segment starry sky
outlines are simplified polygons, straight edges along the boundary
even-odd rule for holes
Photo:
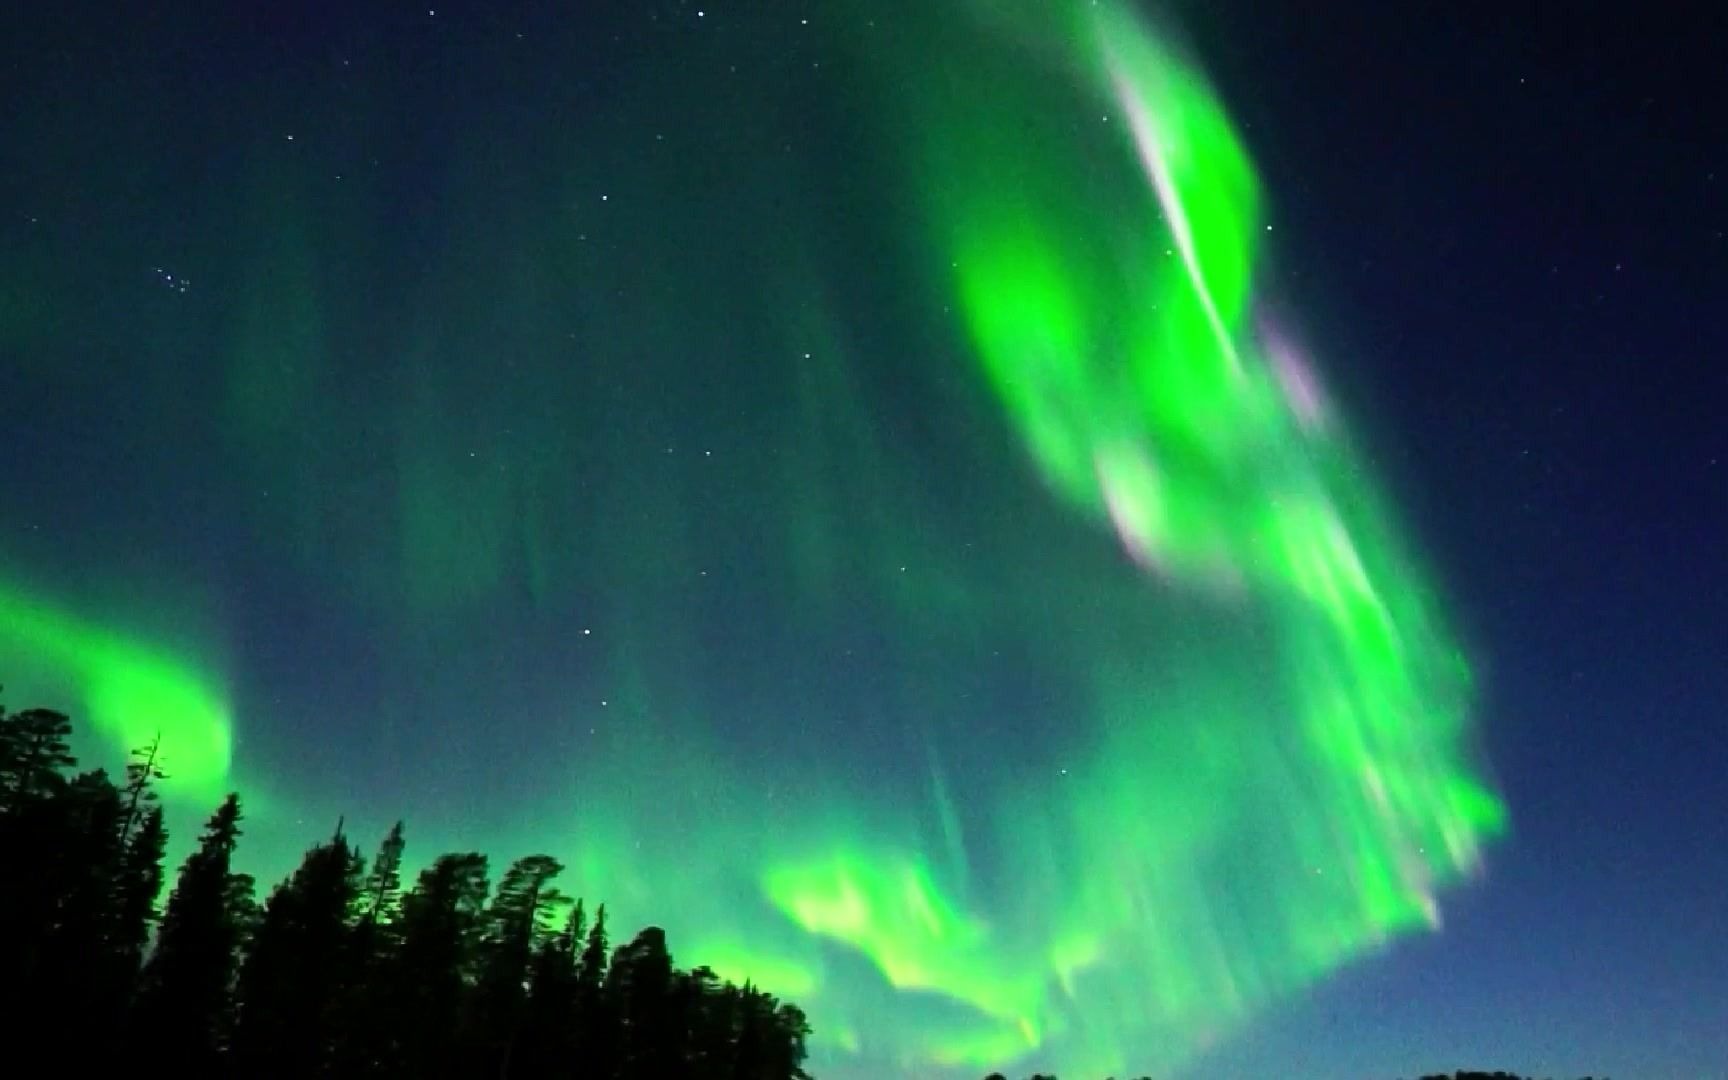
[[[407,818],[411,858],[462,848],[563,859],[567,890],[605,900],[623,924],[667,926],[678,960],[757,980],[807,1006],[820,1076],[975,1076],[996,1068],[1373,1078],[1465,1066],[1690,1080],[1728,1077],[1728,677],[1721,663],[1728,500],[1720,300],[1728,283],[1728,110],[1715,102],[1711,30],[1632,12],[1278,5],[649,2],[49,6],[4,15],[0,233],[0,676],[9,706],[58,706],[85,722],[84,757],[106,763],[159,729],[169,745],[169,807],[182,842],[230,786],[246,796],[248,868],[271,880],[342,815],[357,838]]]

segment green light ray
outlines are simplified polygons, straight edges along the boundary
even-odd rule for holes
[[[1196,594],[1202,604],[1254,609],[1267,643],[1237,665],[1196,654],[1185,694],[1147,694],[1144,679],[1102,674],[1098,741],[1061,792],[1021,796],[992,813],[1016,881],[1048,882],[1056,901],[972,907],[931,879],[915,859],[849,843],[816,860],[775,867],[764,881],[769,895],[798,925],[866,954],[892,985],[942,993],[978,1013],[978,1031],[928,1047],[935,1062],[992,1065],[1011,1053],[987,1021],[1014,1017],[1028,1049],[1050,1043],[1085,1059],[1110,1059],[1130,1031],[1153,1032],[1173,1061],[1264,1003],[1404,931],[1438,923],[1437,890],[1474,870],[1482,842],[1504,828],[1504,809],[1473,772],[1464,738],[1468,679],[1412,559],[1399,547],[1342,432],[1317,428],[1267,355],[1254,297],[1261,200],[1246,151],[1202,77],[1117,5],[1077,5],[1041,25],[1067,37],[1075,69],[1091,71],[1093,100],[1118,118],[1114,157],[1139,175],[1098,179],[1101,137],[1062,137],[1047,86],[979,62],[964,80],[921,81],[911,60],[898,74],[925,135],[917,166],[940,269],[947,271],[980,366],[1050,489],[1118,537],[1167,592]],[[1030,859],[1015,841],[1042,833],[1051,853]],[[1116,196],[1104,207],[1075,194],[1102,188]]]

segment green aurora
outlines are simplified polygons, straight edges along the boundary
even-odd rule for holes
[[[466,116],[436,159],[437,235],[413,253],[392,231],[392,180],[334,174],[260,138],[234,190],[206,193],[202,275],[229,289],[191,328],[144,323],[165,360],[133,388],[156,430],[196,428],[222,463],[224,522],[293,590],[315,593],[340,642],[367,640],[365,705],[341,720],[369,732],[341,765],[295,759],[296,734],[328,722],[312,660],[278,661],[275,681],[132,641],[127,612],[75,613],[0,578],[0,665],[14,706],[34,687],[77,686],[77,708],[118,749],[162,733],[177,798],[206,803],[230,771],[272,776],[270,801],[252,804],[253,854],[274,874],[309,840],[304,822],[407,815],[414,850],[550,851],[568,864],[565,891],[604,899],[621,920],[665,925],[680,957],[794,997],[817,1025],[818,1071],[980,1071],[1027,1061],[1082,1075],[1176,1066],[1274,1002],[1405,932],[1438,925],[1438,894],[1472,872],[1506,814],[1472,759],[1469,669],[1427,582],[1312,371],[1260,295],[1269,222],[1249,153],[1199,70],[1122,6],[1075,2],[922,12],[855,48],[839,79],[872,108],[804,106],[796,73],[724,147],[699,141],[736,99],[704,100],[635,74],[636,142],[584,126]],[[389,86],[371,86],[317,129],[332,156],[387,138]],[[53,317],[51,297],[10,280],[0,336],[16,348]],[[162,545],[154,566],[165,581],[215,575]],[[300,655],[235,629],[227,651]],[[786,129],[822,130],[805,162],[785,148]],[[63,393],[90,375],[43,367],[43,384]]]
[[[36,684],[75,687],[80,718],[122,750],[144,747],[160,736],[165,755],[174,760],[177,790],[188,796],[220,799],[231,761],[232,722],[224,694],[215,683],[184,662],[140,640],[132,639],[8,587],[0,580],[0,655],[24,657]]]

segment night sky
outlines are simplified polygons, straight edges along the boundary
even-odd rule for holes
[[[1608,5],[1187,4],[777,2],[425,3],[15,5],[0,21],[0,678],[8,707],[60,707],[83,724],[85,760],[108,764],[159,729],[167,745],[170,821],[182,845],[225,790],[246,800],[245,867],[271,882],[341,818],[358,839],[407,819],[410,862],[452,849],[559,857],[566,891],[606,902],[620,926],[664,925],[678,961],[757,981],[807,1007],[819,1076],[978,1076],[990,1070],[1387,1078],[1461,1066],[1680,1080],[1728,1077],[1728,424],[1728,113],[1718,89],[1723,30]]]

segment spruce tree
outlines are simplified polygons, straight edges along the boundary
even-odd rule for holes
[[[398,820],[384,839],[366,874],[355,903],[350,936],[350,978],[334,1017],[335,1031],[334,1072],[344,1076],[389,1075],[399,1071],[403,1051],[390,1023],[394,985],[390,982],[401,943],[402,922],[401,865],[405,848],[404,825]]]
[[[238,958],[250,915],[250,877],[231,872],[231,860],[240,831],[241,812],[238,796],[231,793],[207,823],[196,850],[185,860],[165,909],[156,946],[143,971],[139,999],[133,1014],[133,1039],[153,1045],[156,1064],[165,1069],[208,1074],[216,1069],[219,1053],[226,1043],[231,1019],[231,995]]]
[[[583,992],[592,996],[599,996],[606,976],[608,960],[608,937],[605,905],[601,904],[598,908],[583,950],[578,970],[578,985]]]
[[[405,850],[404,823],[398,820],[384,839],[367,875],[360,896],[362,908],[360,914],[362,923],[375,925],[392,923],[399,918],[401,901],[401,862]]]
[[[576,1033],[580,1066],[584,1074],[610,1078],[616,1071],[619,1040],[616,1029],[618,1014],[606,989],[608,969],[608,934],[605,904],[598,907],[578,964],[576,994]]]
[[[157,919],[156,906],[163,882],[163,864],[167,835],[161,808],[152,806],[145,811],[126,845],[119,873],[114,883],[109,935],[110,951],[116,965],[116,976],[128,985],[136,978],[142,963],[151,926]]]
[[[279,1072],[286,1075],[312,1075],[329,1070],[335,1046],[335,1010],[345,995],[353,971],[349,918],[360,889],[361,860],[339,833],[328,842],[309,850],[295,873],[275,889],[266,904],[239,976],[237,1021],[233,1048],[236,1068],[247,1073]]]

